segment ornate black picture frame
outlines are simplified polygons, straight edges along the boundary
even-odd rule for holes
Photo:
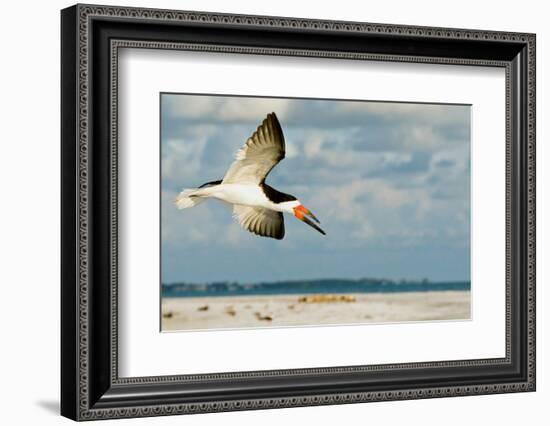
[[[535,391],[535,34],[345,22],[84,5],[76,5],[61,12],[62,86],[62,176],[61,386],[61,414],[75,420],[84,420],[255,409],[529,391]],[[171,376],[123,378],[118,377],[117,266],[117,56],[119,47],[210,51],[246,54],[281,55],[364,60],[488,66],[506,69],[506,213],[506,299],[506,356],[502,358],[382,365],[328,366],[324,368]]]

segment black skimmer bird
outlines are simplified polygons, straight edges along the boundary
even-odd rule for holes
[[[184,189],[175,200],[176,206],[180,209],[192,207],[210,198],[217,199],[233,206],[233,215],[244,229],[259,236],[279,239],[283,239],[285,232],[283,213],[289,213],[325,235],[324,231],[314,222],[320,223],[313,213],[303,206],[299,200],[292,195],[278,191],[265,183],[266,176],[285,156],[285,144],[283,132],[276,115],[272,112],[264,119],[262,123],[236,154],[236,158],[227,171],[222,180],[208,182],[196,189]]]

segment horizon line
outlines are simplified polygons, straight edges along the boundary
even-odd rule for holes
[[[332,277],[328,278],[315,278],[293,279],[270,281],[248,281],[226,280],[218,280],[207,282],[174,281],[168,283],[163,281],[160,285],[167,286],[182,284],[203,285],[227,283],[234,284],[272,284],[298,282],[311,281],[331,281],[329,280],[338,281],[363,281],[367,280],[371,281],[388,282],[397,284],[404,283],[420,283],[433,284],[456,283],[462,283],[471,282],[471,279],[456,279],[436,280],[432,280],[428,278],[416,279],[407,279],[403,278],[397,279],[371,277],[351,278],[337,278]]]

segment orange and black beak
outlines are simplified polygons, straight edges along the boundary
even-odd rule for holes
[[[300,220],[312,227],[325,236],[326,234],[324,231],[306,216],[311,217],[315,222],[320,223],[320,222],[314,214],[302,205],[293,208],[295,217]]]

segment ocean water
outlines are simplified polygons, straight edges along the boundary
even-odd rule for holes
[[[227,296],[262,295],[309,294],[321,293],[326,294],[339,293],[387,293],[410,292],[445,291],[470,291],[470,281],[443,282],[417,281],[397,281],[369,278],[356,280],[342,279],[328,279],[251,283],[219,282],[199,284],[193,283],[183,283],[161,284],[162,297],[204,297]]]

